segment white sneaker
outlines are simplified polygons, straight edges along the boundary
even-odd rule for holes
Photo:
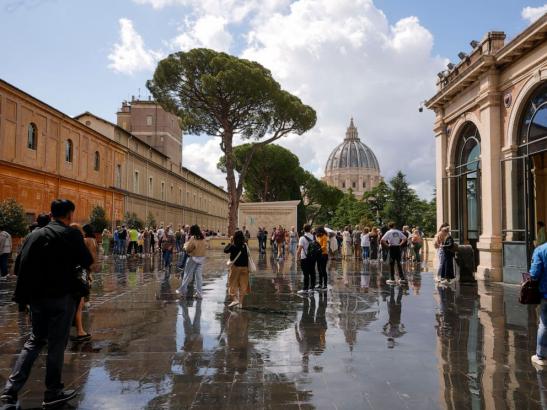
[[[386,284],[390,285],[394,285],[396,282],[394,280],[388,279],[387,281],[386,279]]]
[[[229,307],[237,307],[239,305],[239,301],[237,300],[235,300],[231,302],[228,306]]]
[[[309,292],[306,290],[299,290],[298,289],[297,294],[301,295],[306,294]]]
[[[547,366],[547,360],[543,358],[541,358],[535,354],[536,355],[531,356],[531,360],[532,364],[538,365],[541,366]]]

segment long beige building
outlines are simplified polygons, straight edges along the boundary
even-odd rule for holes
[[[471,244],[477,251],[477,276],[481,278],[510,283],[521,282],[521,272],[527,271],[536,238],[536,223],[547,219],[547,154],[547,14],[507,43],[504,32],[489,32],[481,41],[473,42],[471,52],[459,54],[460,61],[439,75],[437,92],[425,105],[435,111],[437,211],[437,221],[451,224],[453,234],[460,243]]]
[[[180,165],[182,156],[179,150],[166,155],[169,145],[161,146],[161,136],[166,141],[165,135],[158,134],[158,140],[150,139],[151,143],[159,143],[157,148],[147,144],[147,135],[136,136],[120,126],[108,122],[88,113],[73,118],[7,82],[0,80],[0,199],[13,198],[21,203],[26,212],[29,223],[40,213],[48,211],[52,200],[59,197],[68,198],[76,204],[75,220],[86,223],[93,207],[100,206],[105,209],[109,219],[115,223],[122,221],[126,212],[134,212],[145,221],[150,212],[158,223],[187,224],[198,223],[204,228],[225,231],[227,226],[227,195],[225,191]],[[134,102],[136,106],[145,106],[143,123],[147,124],[147,111],[159,112],[157,118],[170,124],[157,123],[174,134],[167,144],[180,147],[182,143],[182,133],[176,121],[152,102]],[[139,130],[139,124],[131,124],[122,114],[127,126]]]

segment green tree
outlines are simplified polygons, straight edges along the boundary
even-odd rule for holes
[[[388,220],[395,222],[396,226],[400,228],[404,225],[414,225],[413,216],[413,211],[419,199],[414,190],[409,186],[405,175],[400,171],[390,180],[391,190],[391,197],[385,208],[385,213]]]
[[[363,195],[363,201],[365,204],[366,211],[364,217],[368,221],[367,225],[378,225],[380,226],[387,222],[388,217],[386,214],[386,210],[388,203],[392,200],[393,192],[390,186],[383,181],[381,181],[378,185]]]
[[[95,233],[100,233],[111,224],[107,219],[105,209],[100,206],[95,206],[92,210],[90,214],[90,220],[89,222],[93,229]]]
[[[237,221],[237,212],[246,175],[253,155],[260,146],[273,142],[290,133],[302,134],[312,128],[316,121],[316,113],[312,108],[303,104],[300,99],[281,89],[280,85],[273,79],[271,72],[258,63],[208,49],[199,48],[184,52],[174,53],[159,62],[152,79],[147,82],[148,89],[164,109],[177,115],[185,131],[198,135],[203,134],[219,137],[221,149],[225,157],[229,215],[228,233],[233,234]],[[236,157],[234,151],[234,136],[239,136],[246,140],[253,140],[252,147],[239,172],[239,181],[235,179]]]
[[[136,213],[132,212],[133,213],[126,212],[124,218],[124,223],[128,228],[143,229],[144,227],[144,222],[138,217]]]
[[[358,225],[367,213],[367,204],[363,201],[356,198],[351,189],[350,189],[348,193],[343,196],[338,205],[331,220],[332,227],[342,228],[347,225]]]
[[[27,221],[24,209],[14,198],[9,198],[0,202],[0,226],[13,236],[24,236],[28,231]]]
[[[146,220],[146,227],[155,227],[157,223],[155,218],[153,214],[149,210]]]
[[[300,165],[298,157],[285,148],[275,144],[268,144],[256,149],[249,164],[247,172],[243,181],[244,193],[246,199],[252,202],[262,202],[292,200],[301,199],[300,187],[304,179],[304,172]],[[247,143],[234,148],[235,164],[235,170],[240,174],[248,156],[253,149],[253,145]],[[222,172],[226,172],[226,156],[221,157],[217,166]]]
[[[305,214],[307,222],[311,224],[329,224],[340,202],[344,196],[343,192],[335,187],[330,186],[323,181],[319,180],[311,173],[305,171],[302,187],[302,193],[304,198],[305,208]]]

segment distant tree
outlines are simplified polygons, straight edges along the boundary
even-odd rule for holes
[[[196,135],[204,134],[219,137],[221,149],[225,157],[229,215],[228,232],[232,235],[236,227],[238,206],[243,190],[243,186],[253,155],[259,147],[273,142],[290,133],[302,134],[312,128],[316,121],[316,112],[310,107],[303,104],[299,98],[281,89],[280,85],[273,79],[271,72],[258,63],[208,49],[200,48],[184,52],[173,53],[159,62],[152,80],[147,82],[147,87],[164,109],[178,116],[185,131]],[[239,136],[245,140],[254,140],[236,181],[235,169],[237,160],[234,150],[234,136]]]
[[[155,218],[153,214],[149,210],[146,220],[146,227],[152,228],[150,227],[155,227],[157,223]]]
[[[388,220],[395,222],[396,226],[400,228],[404,225],[413,225],[413,209],[418,201],[418,197],[416,193],[409,185],[404,174],[400,171],[390,180],[391,190],[391,196],[389,201],[386,206],[385,213]]]
[[[344,196],[343,192],[335,187],[330,186],[323,181],[319,180],[311,173],[305,171],[302,186],[302,193],[305,205],[305,213],[307,222],[313,224],[330,224],[338,205]]]
[[[301,199],[300,187],[304,179],[304,172],[300,165],[298,157],[287,149],[275,144],[268,144],[256,149],[249,164],[248,170],[243,181],[245,199],[252,202],[259,202],[280,201]],[[234,147],[235,165],[235,170],[240,173],[253,147],[252,143]],[[226,157],[222,155],[217,166],[222,172],[226,172]]]
[[[136,213],[132,212],[132,213],[127,212],[124,217],[124,223],[128,228],[143,229],[144,227],[144,222],[138,217]]]
[[[28,225],[24,209],[14,198],[9,198],[0,202],[0,227],[3,227],[10,235],[22,237],[28,233]]]
[[[382,225],[387,222],[386,210],[388,203],[392,200],[393,192],[390,186],[383,181],[382,180],[379,184],[363,195],[363,201],[365,204],[366,212],[363,218],[370,222],[371,225]]]
[[[363,201],[356,198],[351,189],[350,188],[348,193],[344,194],[337,207],[331,220],[332,226],[340,229],[347,225],[357,225],[367,213],[367,204]]]
[[[89,221],[90,225],[92,226],[95,233],[100,233],[111,224],[107,219],[105,209],[100,206],[95,206],[92,210],[90,214]]]

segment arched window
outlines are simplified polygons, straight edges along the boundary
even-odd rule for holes
[[[94,169],[95,171],[99,171],[100,169],[100,154],[97,150],[94,155]]]
[[[31,122],[28,126],[28,130],[27,147],[28,149],[35,150],[37,149],[37,136],[38,138],[37,128],[35,124]]]
[[[547,82],[544,82],[531,96],[524,109],[519,129],[519,150],[524,154],[534,154],[547,148]]]
[[[458,137],[457,147],[455,159],[455,178],[452,193],[454,199],[452,209],[451,223],[454,237],[462,243],[470,243],[475,246],[481,232],[481,210],[480,175],[480,135],[478,129],[474,123],[468,121],[463,127]]]
[[[71,139],[69,139],[65,141],[65,161],[71,163],[73,162],[73,143]]]
[[[342,182],[342,188],[346,188],[346,183],[344,182]]]

